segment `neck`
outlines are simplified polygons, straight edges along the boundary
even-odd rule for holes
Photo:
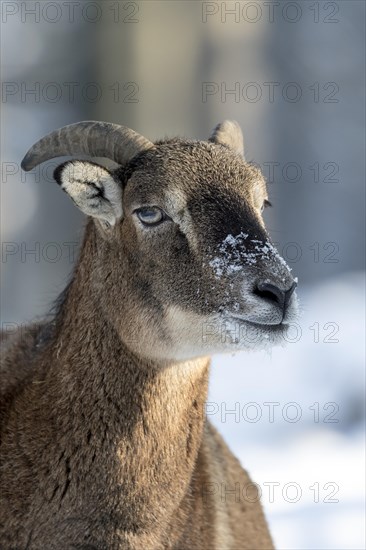
[[[181,362],[152,362],[136,357],[120,339],[112,325],[106,320],[90,298],[87,273],[81,260],[59,316],[52,366],[47,376],[52,385],[51,398],[52,415],[60,433],[66,434],[66,454],[81,473],[70,479],[80,479],[79,485],[68,485],[69,498],[83,498],[92,509],[97,501],[123,528],[125,532],[136,533],[140,530],[147,532],[159,527],[163,532],[188,492],[201,441],[204,422],[204,404],[207,396],[208,376],[208,358]],[[83,285],[81,293],[79,283],[82,279]],[[59,402],[61,409],[54,407]]]

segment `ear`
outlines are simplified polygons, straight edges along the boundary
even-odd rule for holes
[[[71,198],[74,202],[85,214],[101,221],[105,227],[114,226],[116,222],[122,218],[122,185],[114,178],[112,173],[105,168],[97,164],[87,161],[74,160],[63,163],[54,170],[54,178],[61,187]]]
[[[227,146],[234,151],[244,157],[244,144],[243,135],[241,129],[239,125],[236,121],[226,120],[217,125],[210,136],[209,141],[215,143]]]

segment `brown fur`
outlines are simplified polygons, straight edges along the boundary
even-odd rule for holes
[[[196,333],[202,334],[201,324],[222,304],[239,295],[236,282],[228,296],[228,279],[216,281],[206,263],[226,234],[249,230],[254,238],[267,239],[257,201],[263,202],[266,192],[260,173],[224,146],[200,142],[173,142],[160,144],[114,174],[123,186],[123,220],[108,230],[89,220],[79,262],[53,321],[5,340],[1,366],[2,398],[0,528],[1,549],[121,549],[126,550],[159,549],[236,550],[273,548],[260,503],[247,488],[252,482],[205,416],[204,407],[207,394],[209,360],[199,339],[189,327],[196,318]],[[159,204],[175,220],[175,225],[145,233],[133,219],[134,204]],[[251,279],[266,268],[247,266],[244,277]]]

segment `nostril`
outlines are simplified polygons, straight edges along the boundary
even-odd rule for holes
[[[273,302],[277,304],[282,308],[286,307],[297,285],[295,281],[289,289],[285,290],[281,289],[275,285],[270,283],[263,283],[259,282],[254,290],[254,294],[261,298],[266,299]]]
[[[285,292],[285,297],[284,304],[286,307],[294,291],[297,286],[297,284],[295,281],[290,288]]]
[[[255,294],[260,297],[274,302],[280,305],[280,307],[283,307],[285,302],[285,295],[286,293],[276,286],[270,283],[258,283],[254,293]]]

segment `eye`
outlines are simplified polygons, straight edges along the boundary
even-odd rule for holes
[[[261,208],[261,212],[263,212],[266,207],[271,207],[272,205],[270,201],[266,199],[265,199]]]
[[[165,212],[158,207],[154,206],[148,207],[137,208],[134,212],[143,224],[149,226],[154,226],[159,224],[168,219],[169,219]]]

